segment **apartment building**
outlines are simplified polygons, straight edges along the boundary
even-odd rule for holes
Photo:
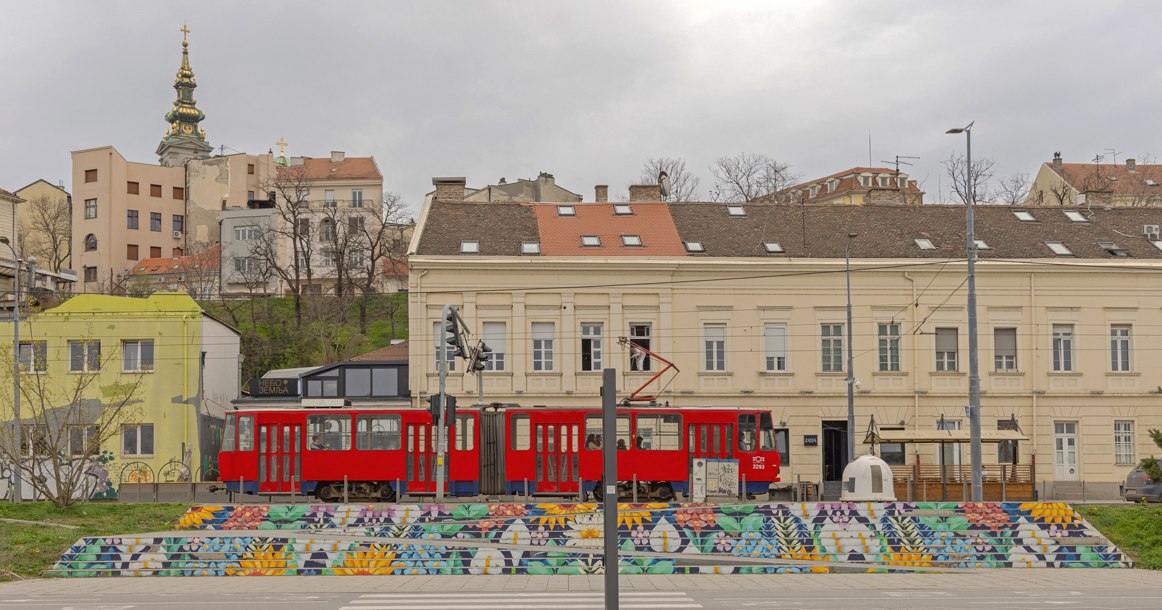
[[[1101,163],[1099,158],[1092,163],[1065,163],[1060,153],[1055,153],[1052,161],[1041,164],[1030,188],[1026,205],[1052,205],[1061,206],[1106,205],[1140,207],[1162,205],[1162,164],[1139,163],[1133,158],[1125,159],[1123,163]]]
[[[907,173],[889,168],[856,167],[820,178],[804,182],[756,199],[760,202],[785,203],[842,204],[855,205],[869,203],[897,203],[918,205],[923,204],[923,193],[915,180],[910,179]]]

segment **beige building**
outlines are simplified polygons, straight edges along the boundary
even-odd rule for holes
[[[426,195],[425,202],[429,202],[434,198],[438,198],[442,188],[451,189],[459,200],[474,202],[582,202],[582,196],[556,185],[554,175],[541,171],[535,179],[518,179],[514,182],[509,182],[503,177],[499,179],[497,184],[476,188],[466,187],[466,179],[459,177],[435,178],[432,183],[438,188]]]
[[[410,333],[412,341],[411,384],[417,405],[437,389],[436,358],[442,305],[457,305],[473,333],[495,351],[483,378],[487,401],[543,405],[598,405],[602,367],[618,369],[618,397],[626,397],[661,369],[652,358],[633,358],[622,337],[674,362],[681,373],[667,374],[651,389],[669,405],[729,405],[769,407],[779,430],[784,482],[837,480],[846,461],[846,310],[844,250],[851,232],[853,333],[857,454],[872,417],[880,426],[922,430],[966,428],[968,342],[964,287],[964,207],[952,206],[659,203],[655,202],[562,204],[465,204],[442,199],[422,209],[410,260]],[[1162,290],[1152,276],[1162,267],[1162,244],[1142,229],[1162,222],[1162,210],[1099,207],[1081,218],[1059,210],[978,207],[977,214],[980,363],[984,430],[1018,427],[1029,440],[985,446],[985,468],[1014,463],[1032,471],[1042,495],[1112,497],[1135,461],[1156,451],[1147,431],[1162,427],[1162,371],[1150,364],[1162,343]],[[968,463],[968,447],[888,444],[879,448],[887,461],[905,466]],[[450,391],[470,401],[477,382],[458,361],[448,380]]]
[[[55,272],[63,268],[71,269],[71,196],[62,185],[54,185],[43,179],[39,179],[15,192],[29,204],[20,206],[18,212],[21,231],[22,247],[26,253],[36,256],[42,268]]]
[[[1138,164],[1134,158],[1126,159],[1123,164],[1079,163],[1065,163],[1059,153],[1055,153],[1053,160],[1042,164],[1030,188],[1026,205],[1080,206],[1085,205],[1108,205],[1138,207],[1162,205],[1162,164]]]
[[[756,199],[757,202],[831,204],[900,203],[918,205],[923,204],[923,194],[915,180],[911,180],[907,174],[888,168],[857,167],[802,183]]]

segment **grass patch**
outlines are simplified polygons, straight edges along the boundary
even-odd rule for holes
[[[24,578],[41,576],[79,537],[126,534],[171,530],[187,509],[188,505],[170,504],[146,504],[90,503],[62,510],[50,503],[39,502],[19,504],[0,504],[0,518],[28,520],[79,526],[75,529],[15,523],[0,521],[0,567]]]
[[[1162,504],[1139,504],[1109,505],[1083,505],[1075,507],[1078,512],[1112,542],[1128,555],[1135,560],[1137,567],[1162,571]]]

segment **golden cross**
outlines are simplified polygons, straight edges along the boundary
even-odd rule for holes
[[[288,144],[285,139],[280,137],[280,139],[274,143],[280,147],[280,157],[284,156],[284,149]]]
[[[179,31],[183,32],[183,42],[188,42],[187,40],[187,36],[190,31],[191,31],[184,22],[183,26]]]

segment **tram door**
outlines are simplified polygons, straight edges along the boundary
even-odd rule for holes
[[[717,459],[727,459],[733,456],[734,424],[724,423],[692,423],[687,425],[688,453],[688,469],[692,469],[694,459],[698,458]]]
[[[405,463],[407,482],[407,492],[412,493],[436,493],[436,469],[438,434],[436,427],[428,424],[407,424],[406,429],[406,450]],[[445,456],[445,491],[447,488],[448,460]]]
[[[538,493],[576,493],[579,489],[579,440],[580,428],[579,424],[557,423],[540,423],[535,426],[536,460],[536,489]]]
[[[298,424],[285,424],[273,423],[259,425],[259,493],[266,492],[273,493],[299,491],[301,458],[300,449],[302,445],[302,426]]]

